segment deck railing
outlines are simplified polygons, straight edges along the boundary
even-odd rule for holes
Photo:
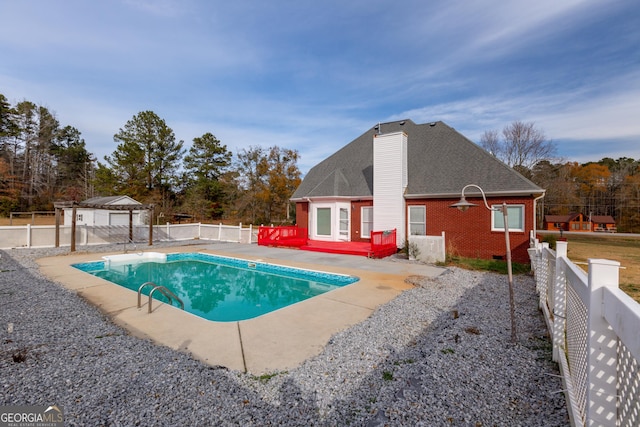
[[[389,256],[397,252],[396,229],[391,230],[381,231],[371,231],[371,248],[372,256],[379,258]]]
[[[300,247],[304,246],[308,244],[308,229],[295,226],[260,226],[258,234],[258,244],[265,246]],[[384,231],[371,231],[370,249],[368,255],[371,257],[379,258],[388,256],[397,252],[396,233],[396,229]]]
[[[308,229],[295,226],[280,226],[274,227],[264,226],[260,226],[258,233],[258,245],[269,246],[276,246],[299,247],[307,244],[308,238]]]
[[[589,259],[587,274],[567,258],[567,242],[558,242],[556,251],[551,250],[547,243],[535,242],[529,253],[540,299],[539,303],[552,336],[553,358],[560,366],[571,423],[575,426],[609,425],[614,426],[640,426],[640,330],[640,305],[618,288],[620,262],[601,259]]]

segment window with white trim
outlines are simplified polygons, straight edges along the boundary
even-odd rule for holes
[[[316,209],[316,235],[321,236],[331,236],[331,208],[320,207]]]
[[[408,206],[409,233],[409,235],[426,235],[426,206]]]
[[[373,226],[373,207],[369,206],[365,206],[361,208],[361,238],[371,238],[371,233]]]
[[[524,215],[525,209],[525,205],[515,205],[507,204],[507,208],[509,231],[517,231],[524,232],[524,226],[525,220]],[[504,218],[502,210],[502,204],[498,205],[492,205],[492,209],[497,209],[492,212],[492,220],[491,227],[492,231],[504,231]]]

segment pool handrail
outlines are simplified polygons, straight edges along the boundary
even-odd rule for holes
[[[153,293],[157,290],[170,300],[170,304],[172,305],[174,299],[180,304],[180,308],[184,311],[184,304],[181,299],[168,289],[165,287],[160,285],[153,288],[149,294],[148,313],[152,313],[152,297]]]
[[[137,308],[141,308],[141,295],[142,291],[145,287],[150,285],[154,287],[156,286],[155,283],[151,282],[145,282],[140,286],[138,290],[137,301]]]
[[[129,237],[129,238],[126,239],[124,243],[124,253],[126,254],[128,253],[127,246],[130,242],[133,245],[134,251],[137,251],[137,246],[133,239]]]
[[[157,290],[169,299],[169,303],[173,306],[173,300],[177,301],[180,305],[180,309],[184,310],[184,305],[183,301],[166,287],[161,285],[157,285],[152,282],[145,282],[139,287],[138,292],[138,308],[141,308],[141,294],[143,289],[147,286],[153,286],[153,289],[149,292],[148,313],[152,313],[152,299],[153,293]]]

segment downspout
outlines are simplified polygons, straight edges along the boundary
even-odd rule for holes
[[[311,237],[311,227],[312,213],[310,207],[311,209],[311,201],[309,197],[304,197],[303,199],[307,201],[308,205],[307,212],[307,238],[310,239]]]
[[[546,190],[542,195],[536,198],[534,198],[533,204],[534,212],[533,221],[533,225],[534,237],[537,232],[537,201],[545,197]]]

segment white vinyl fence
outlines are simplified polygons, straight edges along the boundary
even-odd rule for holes
[[[220,224],[216,225],[195,223],[191,224],[169,224],[153,226],[153,241],[175,241],[196,239],[244,243],[256,243],[258,228],[251,225],[243,228],[242,224],[234,226]],[[55,226],[27,226],[0,226],[0,249],[18,248],[25,247],[55,247]],[[87,226],[81,225],[76,227],[76,246],[81,246],[129,242],[129,225],[115,226]],[[133,226],[133,241],[139,243],[148,242],[149,225]],[[71,226],[60,226],[60,246],[70,246],[71,240]]]
[[[444,230],[440,236],[409,235],[409,245],[408,249],[410,258],[418,260],[422,262],[429,263],[444,262],[446,258],[445,233]]]
[[[567,258],[567,242],[557,242],[556,251],[551,250],[546,243],[536,242],[529,252],[542,310],[552,337],[554,360],[559,363],[572,426],[610,426],[631,427],[640,425],[640,305],[618,288],[620,262],[601,259],[589,259],[587,274]]]

